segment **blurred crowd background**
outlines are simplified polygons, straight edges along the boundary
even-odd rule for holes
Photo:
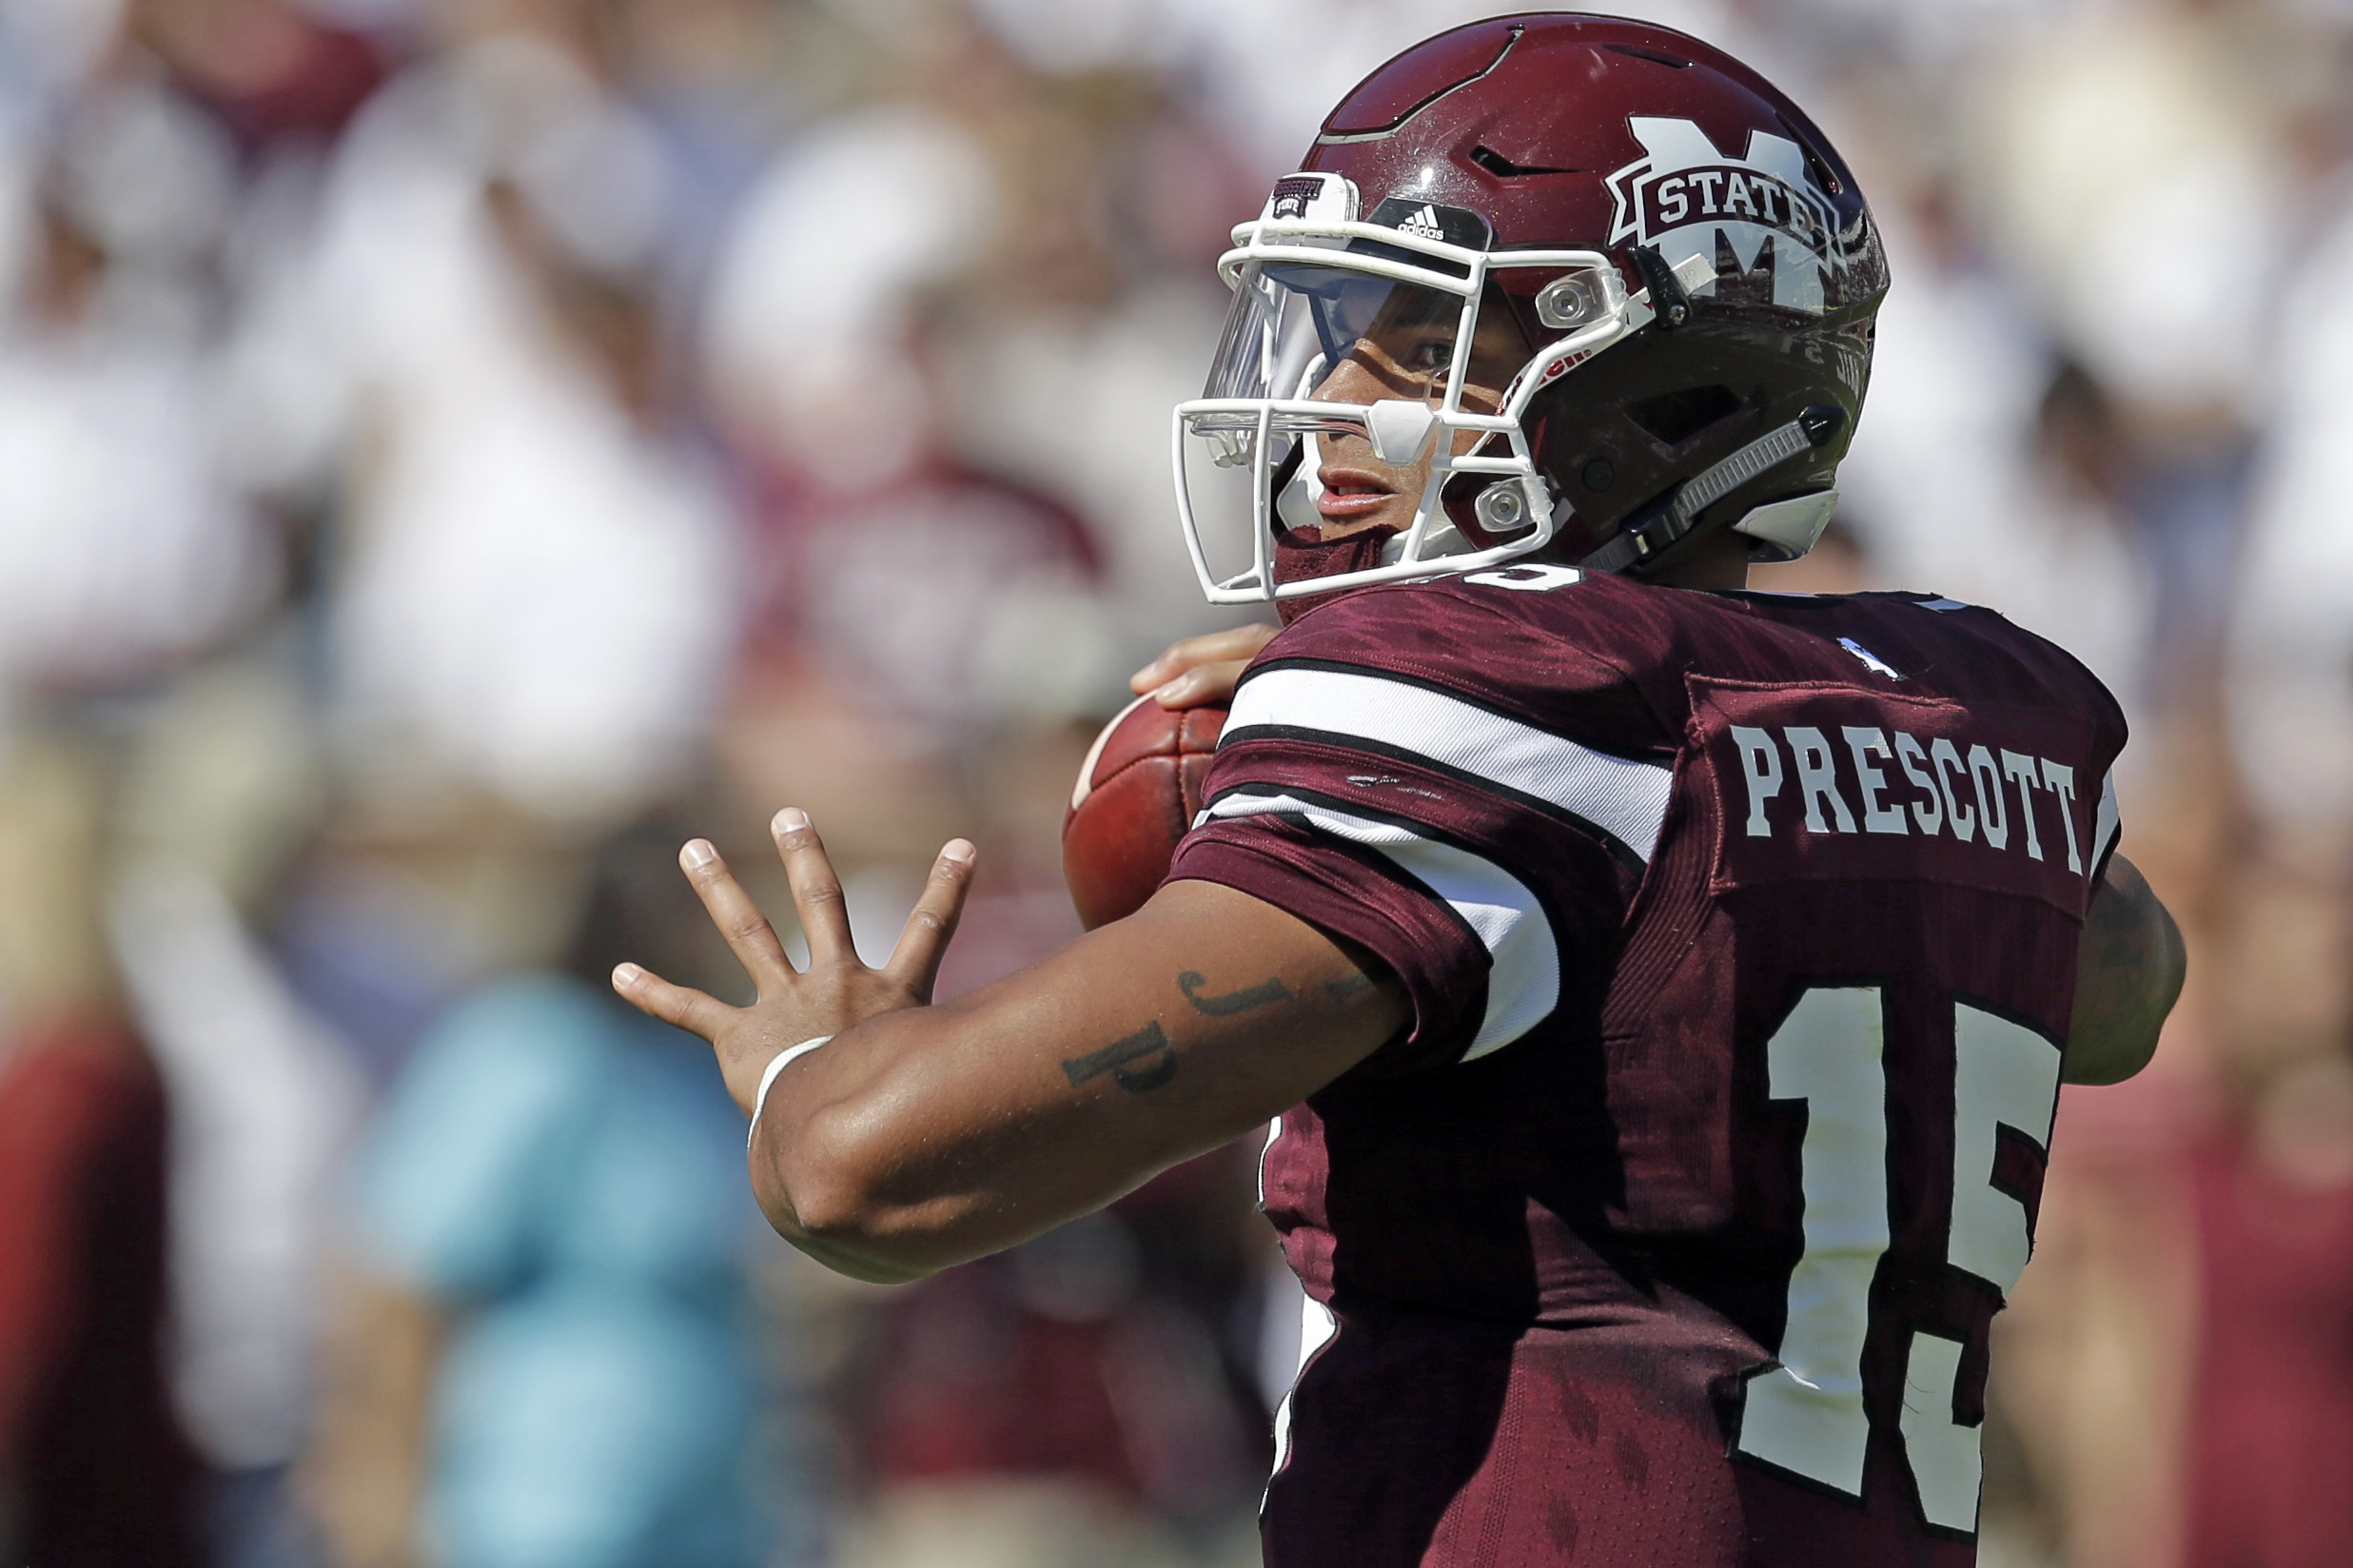
[[[1250,1194],[1251,1149],[1226,1150],[1016,1252],[893,1291],[840,1282],[767,1236],[742,1187],[739,1120],[700,1046],[618,1008],[601,977],[621,955],[729,995],[743,989],[674,869],[677,842],[706,833],[783,909],[761,825],[784,802],[809,809],[844,867],[862,942],[884,951],[938,843],[971,834],[984,870],[943,990],[1003,974],[1076,932],[1057,872],[1060,813],[1086,740],[1163,643],[1225,623],[1198,604],[1168,500],[1167,410],[1199,386],[1223,312],[1213,259],[1352,81],[1421,35],[1504,8],[1408,0],[0,0],[0,1551],[10,1563],[265,1568],[1069,1568],[1245,1563],[1297,1310]],[[1767,586],[1924,588],[1995,606],[2079,653],[2131,713],[2125,844],[2185,922],[2192,979],[2156,1066],[2132,1085],[2064,1094],[2035,1261],[2000,1327],[1983,1555],[1992,1568],[2320,1568],[2353,1561],[2353,5],[2344,0],[1679,0],[1626,8],[1730,47],[1805,101],[1855,166],[1890,240],[1896,282],[1833,535]]]

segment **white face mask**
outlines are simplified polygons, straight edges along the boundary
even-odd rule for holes
[[[1403,211],[1396,227],[1356,221],[1354,187],[1339,175],[1286,178],[1260,219],[1239,227],[1219,270],[1237,295],[1203,397],[1176,407],[1173,454],[1180,516],[1203,591],[1215,603],[1262,602],[1373,583],[1479,570],[1539,550],[1553,539],[1561,510],[1538,469],[1520,417],[1539,388],[1651,321],[1647,292],[1628,296],[1615,264],[1600,251],[1485,251],[1438,238],[1439,225]],[[1428,464],[1409,522],[1400,521],[1370,565],[1305,581],[1277,582],[1269,549],[1276,527],[1301,531],[1330,516],[1325,455],[1334,442],[1369,454],[1386,468]],[[1482,303],[1498,299],[1490,285],[1521,269],[1553,273],[1533,294],[1538,319],[1561,334],[1503,376],[1482,366],[1486,388],[1472,381]],[[1456,475],[1485,476],[1477,492],[1478,540],[1453,525],[1440,497]],[[1313,199],[1302,199],[1303,181],[1321,183]]]

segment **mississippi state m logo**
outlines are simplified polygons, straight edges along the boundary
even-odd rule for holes
[[[1615,171],[1607,180],[1616,206],[1610,242],[1656,246],[1670,266],[1696,254],[1715,263],[1719,234],[1727,241],[1742,271],[1754,271],[1769,243],[1775,304],[1818,313],[1824,308],[1824,272],[1847,265],[1834,207],[1810,180],[1802,148],[1794,141],[1754,129],[1742,156],[1727,156],[1691,119],[1633,117],[1627,123],[1647,155]]]

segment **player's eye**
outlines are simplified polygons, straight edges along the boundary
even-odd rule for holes
[[[1443,337],[1432,336],[1409,342],[1398,357],[1400,367],[1409,374],[1428,380],[1434,384],[1442,385],[1450,374],[1453,357],[1451,342]]]

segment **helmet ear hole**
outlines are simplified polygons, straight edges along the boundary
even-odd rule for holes
[[[1679,446],[1739,409],[1742,401],[1731,388],[1716,384],[1683,388],[1627,404],[1626,416],[1648,435],[1669,446]]]

